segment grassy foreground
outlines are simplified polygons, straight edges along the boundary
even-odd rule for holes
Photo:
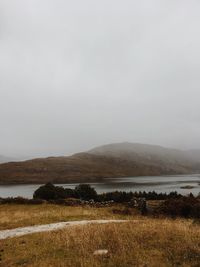
[[[121,224],[78,226],[57,231],[37,234],[0,241],[1,254],[0,267],[20,266],[37,267],[115,267],[153,266],[157,267],[168,266],[191,266],[196,267],[200,266],[200,226],[194,224],[189,220],[181,220],[159,219],[144,218],[138,221]],[[98,249],[108,249],[109,253],[107,256],[94,256],[93,252]]]
[[[87,206],[83,206],[85,207],[79,206],[75,207],[54,205],[50,204],[34,205],[19,205],[10,204],[6,205],[0,205],[0,230],[9,229],[20,227],[28,226],[45,224],[64,221],[80,220],[89,219],[91,220],[96,219],[111,219],[124,218],[122,219],[131,218],[138,213],[136,210],[132,210],[132,215],[130,216],[120,215],[120,211],[124,210],[123,206],[118,204],[118,205],[112,207],[98,208]],[[119,210],[119,214],[113,213],[113,209]]]

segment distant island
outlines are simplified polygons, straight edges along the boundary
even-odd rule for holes
[[[0,184],[32,184],[52,182],[53,183],[88,182],[102,181],[106,178],[118,177],[151,176],[199,173],[200,171],[200,151],[185,151],[144,144],[130,143],[116,143],[95,148],[89,151],[80,153],[70,156],[54,157],[34,159],[21,162],[12,162],[0,164]]]

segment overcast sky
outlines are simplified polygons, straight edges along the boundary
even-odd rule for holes
[[[12,156],[23,155],[32,156],[65,155],[89,149],[96,146],[108,143],[125,141],[157,144],[170,147],[183,148],[200,148],[200,1],[170,0],[122,0],[72,0],[0,0],[0,154]]]

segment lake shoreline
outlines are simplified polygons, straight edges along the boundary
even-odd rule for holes
[[[86,178],[86,181],[83,181],[83,179],[73,179],[66,181],[68,182],[51,181],[50,179],[49,183],[50,182],[57,185],[70,184],[75,183],[79,184],[81,183],[85,184],[90,183],[90,184],[95,183],[103,183],[107,180],[111,180],[112,179],[116,180],[119,179],[123,179],[130,178],[130,176],[120,176],[116,177],[111,177],[97,178],[89,179],[91,178]],[[131,177],[135,178],[152,177],[174,177],[189,176],[193,176],[199,175],[200,177],[200,173],[187,173],[177,174],[178,173],[174,174],[152,175],[131,176]],[[27,183],[28,182],[13,182],[5,183],[0,182],[0,186],[9,186],[26,185],[42,185],[46,183],[31,182]]]
[[[191,193],[195,195],[198,195],[200,191],[200,174],[190,174],[186,175],[181,175],[149,176],[145,176],[117,178],[107,178],[98,182],[98,181],[83,182],[90,184],[99,193],[104,193],[114,191],[121,191],[130,192],[143,191],[150,192],[154,191],[158,193],[167,193],[176,191],[181,194],[184,195]],[[0,185],[0,197],[17,197],[19,196],[27,198],[32,198],[34,191],[42,185],[44,184],[18,184]],[[77,182],[70,183],[53,183],[58,186],[62,186],[66,188],[74,189],[81,182]]]

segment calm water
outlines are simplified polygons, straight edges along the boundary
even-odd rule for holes
[[[190,175],[168,176],[159,176],[139,177],[117,178],[108,179],[103,183],[90,183],[97,191],[99,193],[113,191],[117,190],[126,191],[155,191],[159,193],[164,192],[168,193],[172,191],[176,191],[184,195],[188,195],[191,191],[194,195],[200,194],[200,174],[198,175]],[[0,197],[13,197],[20,196],[28,198],[32,198],[33,193],[41,184],[37,184],[35,185],[10,185],[0,186]],[[69,188],[74,188],[77,184],[62,184],[62,186]],[[192,186],[192,189],[181,189],[185,186]]]

